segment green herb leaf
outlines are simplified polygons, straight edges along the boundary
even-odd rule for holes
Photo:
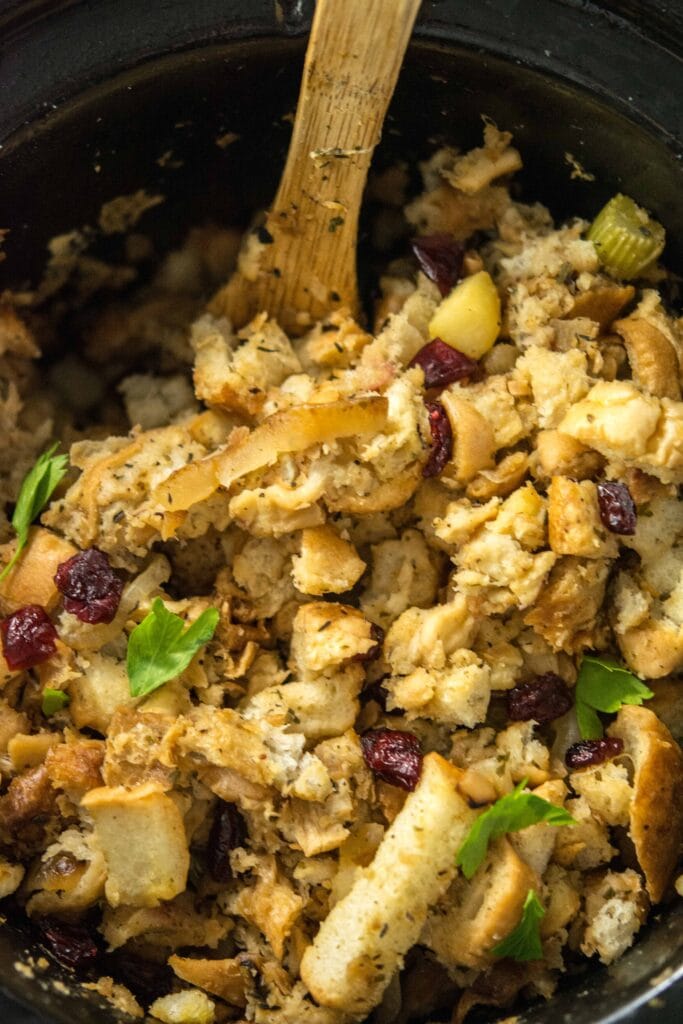
[[[574,819],[567,811],[534,794],[523,792],[528,780],[524,778],[513,791],[498,800],[475,820],[459,850],[456,859],[456,865],[461,867],[466,878],[471,879],[486,856],[490,842],[505,834],[523,829],[531,825],[543,822],[556,826],[569,825],[574,824]]]
[[[583,739],[596,739],[603,736],[602,724],[596,712],[615,713],[625,704],[640,705],[655,694],[633,674],[612,660],[589,656],[585,656],[582,661],[575,690],[577,718],[580,732]]]
[[[23,481],[11,522],[17,534],[17,545],[13,557],[0,575],[0,582],[8,574],[18,559],[27,542],[29,527],[45,506],[53,492],[65,475],[68,467],[68,457],[64,455],[54,456],[58,443],[40,456]]]
[[[495,957],[507,957],[519,961],[540,960],[543,954],[540,936],[539,923],[545,914],[545,910],[539,900],[534,890],[530,889],[527,894],[523,907],[521,919],[515,929],[491,950]]]
[[[151,611],[134,629],[129,638],[127,654],[127,668],[131,696],[138,697],[151,693],[166,682],[178,676],[188,665],[198,650],[213,637],[219,618],[219,611],[214,608],[206,609],[188,629],[184,630],[184,620],[167,609],[158,597],[153,603]]]
[[[70,697],[64,690],[47,688],[43,689],[41,707],[42,711],[45,716],[51,716],[66,707],[70,702]]]

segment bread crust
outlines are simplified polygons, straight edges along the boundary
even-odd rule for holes
[[[645,876],[647,891],[653,903],[659,902],[663,896],[675,866],[683,837],[683,753],[665,725],[647,707],[623,706],[608,733],[623,740],[625,753],[632,758],[634,766],[634,793],[631,807],[629,833],[634,844],[639,863]]]

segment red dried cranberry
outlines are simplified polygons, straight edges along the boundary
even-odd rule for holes
[[[627,486],[620,482],[606,481],[597,484],[598,501],[600,517],[604,526],[611,532],[623,535],[632,535],[636,532],[637,516],[635,503]]]
[[[36,666],[51,657],[56,651],[57,634],[54,626],[44,609],[38,605],[27,605],[0,622],[0,630],[4,657],[10,669],[26,669]]]
[[[378,624],[372,624],[370,631],[370,638],[374,641],[374,645],[365,653],[354,655],[351,660],[355,662],[366,663],[376,660],[380,657],[385,636],[384,630]]]
[[[366,731],[361,737],[361,747],[366,764],[377,777],[390,784],[410,791],[414,790],[420,778],[423,760],[420,742],[417,736],[409,732],[382,728]]]
[[[232,872],[229,855],[231,850],[244,845],[248,835],[244,819],[235,804],[223,801],[219,801],[214,817],[206,849],[207,866],[212,878],[217,882],[226,884],[232,877]]]
[[[572,707],[573,702],[571,694],[563,680],[553,673],[546,673],[529,682],[515,687],[507,692],[507,716],[514,721],[524,721],[533,720],[540,724],[546,723],[562,716]]]
[[[428,412],[432,441],[432,448],[428,459],[423,468],[422,475],[426,478],[436,476],[441,473],[451,459],[453,448],[453,435],[449,419],[442,404],[438,402],[425,403]]]
[[[617,756],[623,751],[623,741],[618,738],[605,737],[600,739],[591,739],[579,741],[568,748],[565,755],[565,763],[572,770],[579,769],[600,764],[607,760]]]
[[[72,613],[80,620],[89,624],[110,623],[116,614],[124,584],[123,577],[110,566],[108,555],[94,547],[78,553],[58,566],[54,579],[58,589],[64,596],[64,606],[66,611]]]
[[[429,279],[435,282],[444,297],[449,293],[461,275],[464,255],[464,247],[449,234],[438,233],[427,236],[421,236],[412,240],[411,246],[422,270]]]
[[[458,351],[438,338],[436,338],[421,348],[409,363],[409,367],[419,366],[423,369],[425,388],[444,387],[453,382],[467,378],[475,378],[481,376],[481,369],[479,363]]]
[[[64,967],[75,970],[83,970],[92,966],[99,958],[100,950],[90,931],[82,925],[53,919],[44,919],[39,925],[45,945],[54,958]]]
[[[107,956],[102,966],[102,970],[111,975],[118,981],[126,986],[141,1003],[148,1005],[160,997],[168,994],[172,991],[175,976],[170,968],[165,964],[143,959],[138,953],[121,949]]]

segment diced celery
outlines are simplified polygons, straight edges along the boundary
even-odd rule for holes
[[[665,229],[628,196],[617,194],[599,212],[587,232],[587,238],[594,243],[601,262],[607,271],[622,279],[631,279],[636,277],[660,255],[665,246]]]

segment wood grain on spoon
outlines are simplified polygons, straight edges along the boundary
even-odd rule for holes
[[[337,308],[346,308],[356,317],[359,311],[356,263],[358,216],[367,175],[421,0],[318,0],[309,41],[291,144],[276,198],[263,227],[246,238],[235,275],[211,302],[211,313],[229,316],[237,328],[265,309],[291,334],[301,334],[312,323]]]

